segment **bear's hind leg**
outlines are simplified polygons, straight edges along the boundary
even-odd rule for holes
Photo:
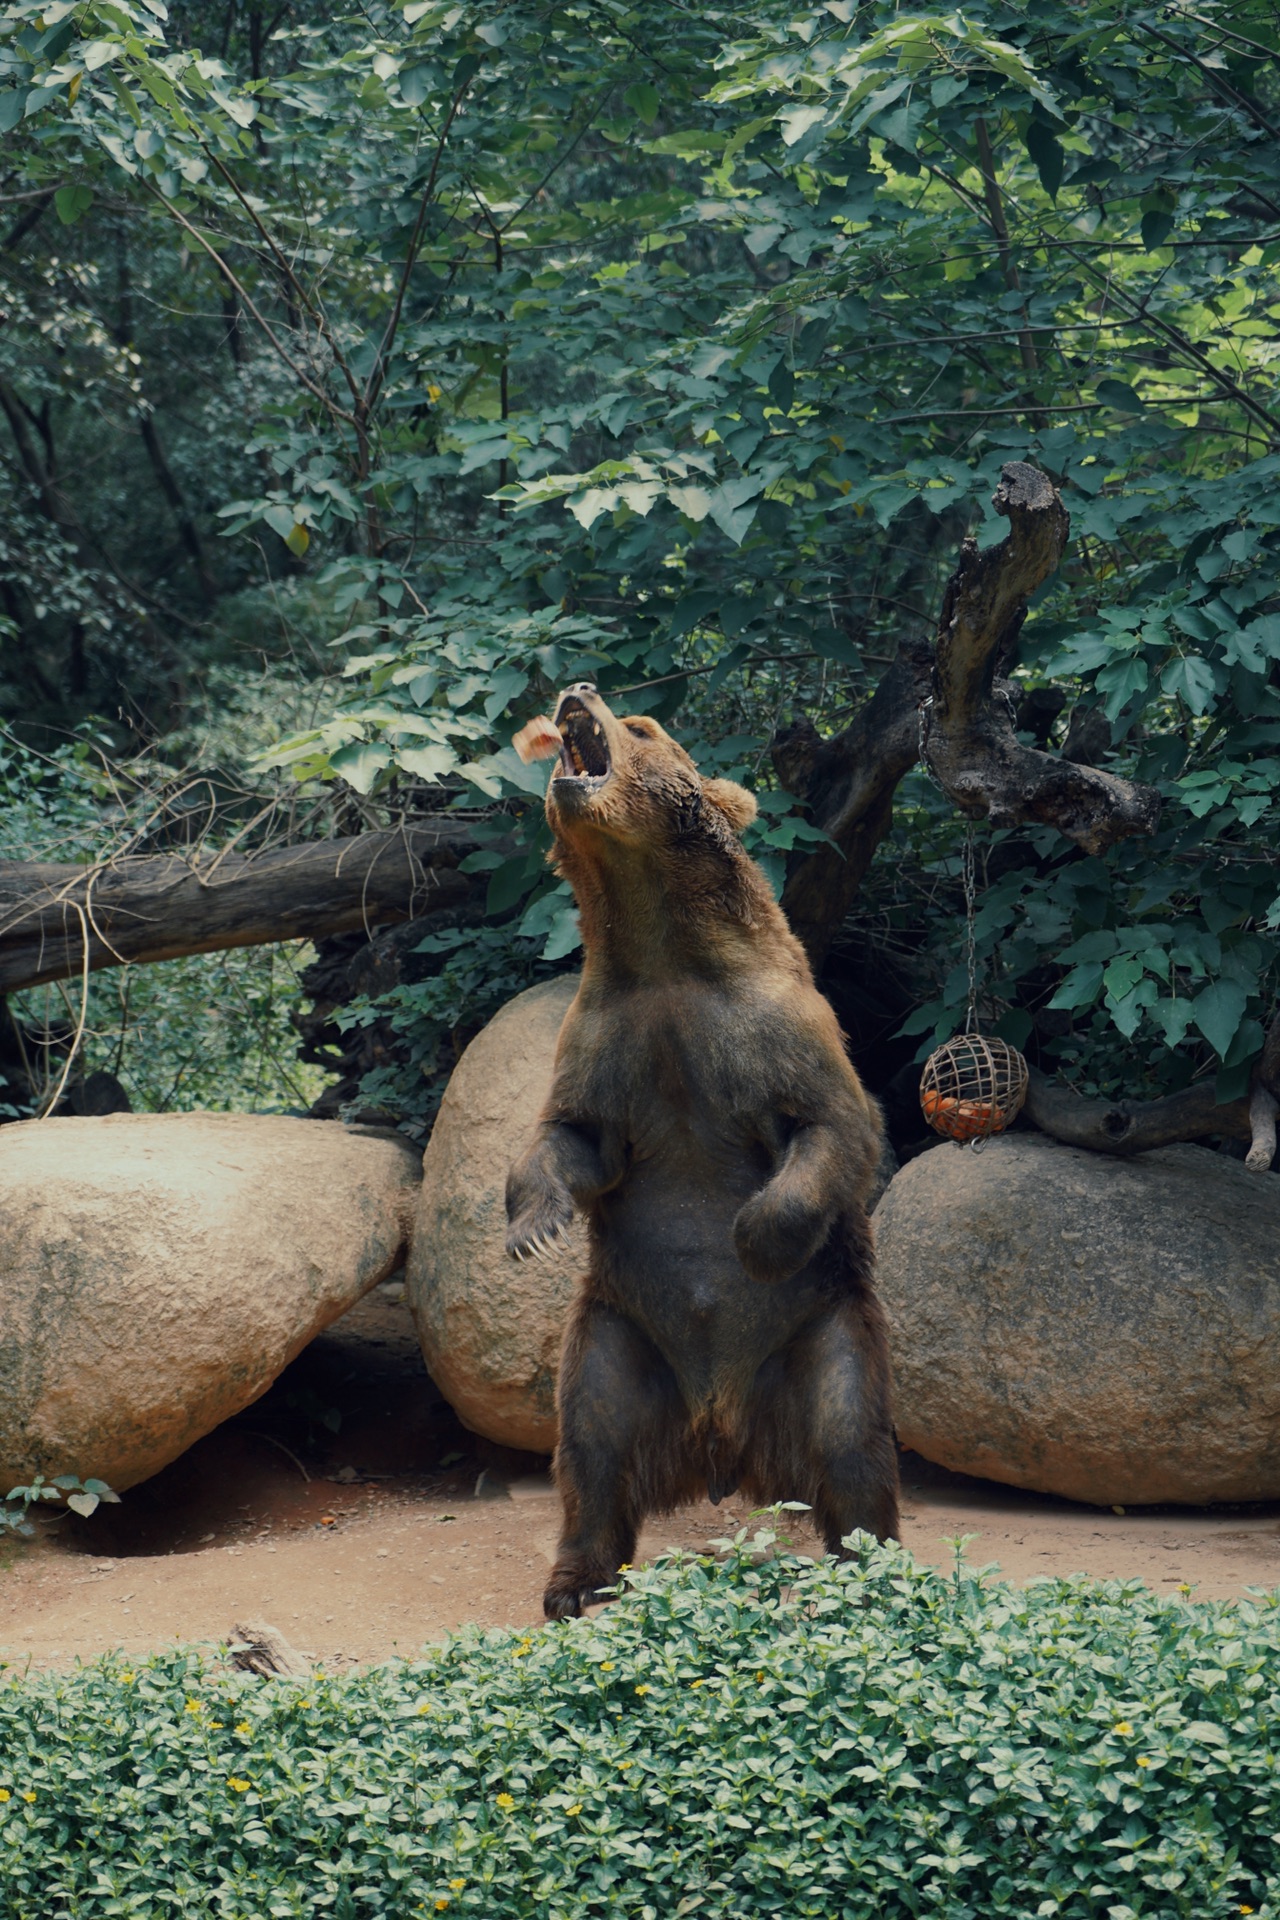
[[[670,1367],[639,1328],[609,1307],[588,1299],[581,1302],[567,1331],[559,1384],[560,1439],[553,1468],[563,1504],[564,1528],[544,1598],[544,1614],[552,1619],[575,1616],[599,1597],[599,1589],[615,1585],[620,1567],[632,1561],[641,1519],[682,1499],[692,1471],[688,1421]]]
[[[864,1296],[840,1304],[809,1325],[785,1351],[762,1370],[750,1423],[752,1443],[745,1479],[750,1496],[767,1503],[788,1499],[805,1500],[828,1552],[842,1556],[844,1537],[863,1530],[882,1540],[899,1537],[897,1450],[892,1425],[888,1348],[878,1303]]]

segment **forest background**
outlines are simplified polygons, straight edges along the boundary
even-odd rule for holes
[[[10,1000],[8,1114],[32,1111],[98,1068],[115,1074],[136,1106],[305,1106],[325,1088],[422,1130],[459,1046],[505,997],[575,957],[573,905],[545,864],[544,770],[519,765],[510,733],[575,679],[674,728],[704,770],[746,780],[762,809],[747,841],[795,911],[870,1083],[888,1095],[964,1016],[963,814],[919,758],[931,636],[962,539],[988,552],[1007,532],[990,501],[1005,462],[1023,459],[1052,478],[1071,517],[1070,544],[1002,658],[995,692],[1022,744],[1160,792],[1155,828],[1091,846],[1034,817],[974,828],[983,1020],[1081,1093],[1152,1096],[1207,1082],[1223,1101],[1243,1095],[1276,998],[1280,741],[1280,19],[1262,0],[978,2],[956,13],[875,4],[680,6],[670,0],[368,5],[329,19],[287,3],[29,0],[0,21],[0,855],[84,862],[175,846],[246,849],[445,816],[466,834],[465,897],[417,922],[388,988],[339,992],[308,1027],[295,948],[245,948],[39,987]],[[822,787],[822,738],[847,743],[839,794]]]

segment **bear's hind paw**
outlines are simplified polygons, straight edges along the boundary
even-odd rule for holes
[[[579,1568],[571,1568],[562,1573],[553,1572],[543,1595],[543,1614],[549,1621],[579,1617],[586,1608],[604,1603],[615,1597],[614,1589],[618,1576],[586,1576]]]

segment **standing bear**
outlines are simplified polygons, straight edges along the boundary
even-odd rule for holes
[[[576,894],[586,955],[581,984],[559,1034],[552,1087],[529,1149],[510,1170],[507,1251],[519,1258],[544,1251],[580,1208],[589,1222],[590,1266],[567,1325],[558,1389],[560,1444],[554,1461],[565,1525],[543,1604],[550,1619],[579,1614],[632,1558],[641,1520],[702,1495],[717,1501],[739,1488],[754,1502],[805,1501],[830,1552],[854,1529],[895,1536],[898,1486],[886,1328],[872,1285],[873,1243],[865,1205],[881,1151],[878,1115],[847,1058],[838,1025],[762,874],[737,839],[756,811],[752,795],[732,782],[701,777],[688,754],[651,718],[617,718],[590,684],[566,691],[542,737],[559,756],[545,797],[556,866]]]

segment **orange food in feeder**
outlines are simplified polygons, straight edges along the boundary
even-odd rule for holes
[[[920,1100],[923,1113],[932,1129],[960,1143],[980,1141],[1004,1130],[1016,1116],[1025,1099],[1028,1082],[1028,1066],[1019,1051],[1000,1039],[990,1039],[971,1031],[956,1036],[928,1058],[921,1077]]]

